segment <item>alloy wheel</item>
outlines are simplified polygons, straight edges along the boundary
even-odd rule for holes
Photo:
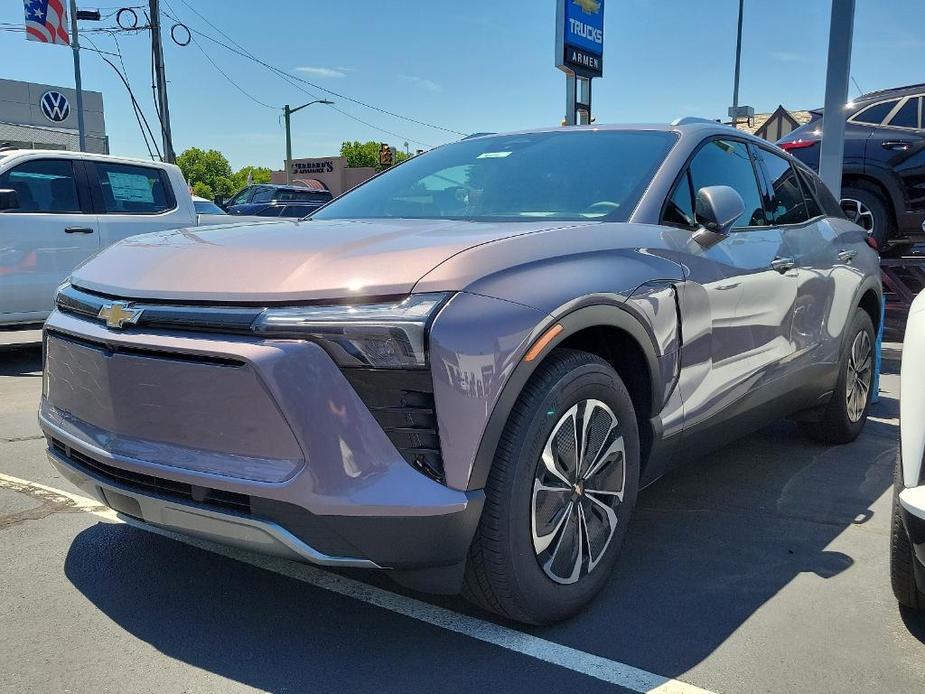
[[[540,566],[549,578],[560,584],[572,584],[595,569],[606,552],[618,524],[617,510],[622,505],[626,478],[624,440],[618,419],[606,404],[598,400],[588,399],[575,404],[559,419],[548,438],[536,468],[531,507],[532,535],[534,549]]]
[[[872,348],[870,339],[866,331],[861,331],[854,338],[848,358],[846,388],[847,415],[851,422],[858,422],[861,418],[866,407],[872,379]]]
[[[841,203],[842,209],[849,220],[860,226],[871,236],[874,232],[874,217],[872,212],[862,201],[852,198],[842,198]]]

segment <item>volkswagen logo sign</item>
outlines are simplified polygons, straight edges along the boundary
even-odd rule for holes
[[[50,91],[45,92],[42,96],[40,102],[42,113],[49,120],[53,122],[61,122],[67,119],[70,113],[70,108],[69,103],[65,95],[57,91]]]

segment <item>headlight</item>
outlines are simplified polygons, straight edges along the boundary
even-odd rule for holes
[[[252,329],[259,334],[270,337],[309,339],[318,343],[342,366],[385,368],[412,368],[426,366],[425,334],[428,323],[449,295],[444,293],[414,294],[400,301],[358,305],[332,305],[266,309],[254,322]]]

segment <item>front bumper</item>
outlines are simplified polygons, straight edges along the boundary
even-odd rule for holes
[[[118,332],[58,311],[46,323],[47,356],[46,385],[39,416],[52,463],[68,479],[115,510],[156,525],[256,550],[324,565],[387,568],[402,582],[441,592],[458,590],[467,552],[481,512],[484,492],[451,489],[422,474],[404,459],[335,364],[317,345],[300,341],[275,341],[191,333]]]

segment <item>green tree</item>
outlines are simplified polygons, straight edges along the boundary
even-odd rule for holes
[[[247,165],[235,172],[232,179],[234,185],[235,191],[239,190],[247,184],[248,175],[250,175],[252,184],[271,183],[271,169],[264,167],[260,167]]]
[[[379,157],[380,143],[375,141],[369,141],[362,143],[358,141],[343,142],[340,151],[341,155],[347,159],[347,166],[352,168],[363,167],[371,167],[378,171],[382,169],[379,163]],[[407,159],[408,155],[400,149],[393,147],[393,164],[397,164]]]
[[[231,167],[226,157],[221,153],[215,150],[204,150],[194,147],[186,150],[177,156],[177,163],[189,184],[196,194],[211,198],[216,195],[230,196],[235,190]]]

